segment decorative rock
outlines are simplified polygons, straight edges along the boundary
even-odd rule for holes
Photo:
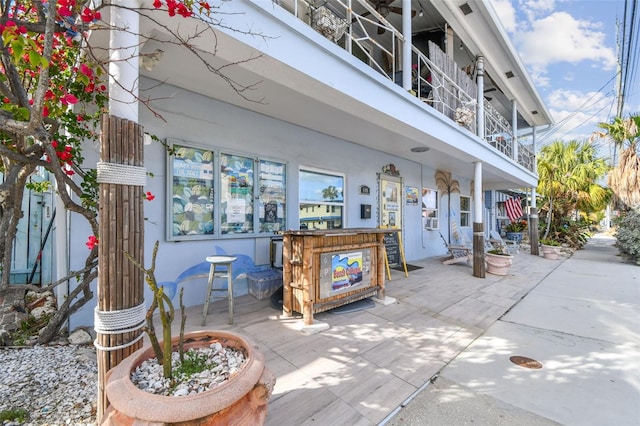
[[[17,349],[4,349],[0,351],[0,410],[15,409],[21,408],[29,412],[30,418],[23,426],[50,425],[60,426],[67,424],[76,426],[95,425],[96,420],[97,382],[97,367],[94,347],[58,346],[36,346],[31,348]],[[18,425],[10,422],[4,425]]]
[[[84,345],[92,343],[93,339],[91,335],[85,330],[80,328],[71,333],[68,338],[70,344],[75,345]]]

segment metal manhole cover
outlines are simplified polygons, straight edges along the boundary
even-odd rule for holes
[[[538,361],[527,357],[521,356],[512,356],[511,358],[510,356],[510,361],[517,365],[527,368],[534,369],[538,369],[542,368],[542,364]]]

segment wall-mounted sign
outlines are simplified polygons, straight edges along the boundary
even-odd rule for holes
[[[363,195],[370,195],[370,189],[369,187],[365,185],[361,185],[360,188],[360,194]]]

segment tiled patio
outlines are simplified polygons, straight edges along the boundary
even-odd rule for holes
[[[509,275],[502,277],[489,274],[483,279],[473,277],[471,267],[465,264],[443,265],[437,257],[410,263],[424,268],[410,272],[406,279],[404,273],[392,270],[392,279],[386,283],[386,296],[396,299],[394,304],[385,305],[376,303],[373,307],[356,312],[343,314],[323,313],[315,315],[315,320],[331,325],[327,331],[309,335],[300,331],[302,317],[282,318],[282,312],[272,307],[269,299],[258,300],[248,294],[235,298],[235,324],[228,326],[226,301],[215,302],[209,309],[207,327],[238,332],[253,339],[264,352],[268,368],[277,376],[277,382],[269,406],[266,425],[375,425],[385,421],[396,409],[534,287],[562,262],[547,260],[521,251],[515,258]],[[187,330],[200,329],[202,305],[188,309]]]

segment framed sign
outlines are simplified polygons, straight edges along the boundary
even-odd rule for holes
[[[379,226],[383,227],[402,228],[402,197],[403,191],[402,182],[402,178],[379,173]]]
[[[406,193],[405,195],[406,205],[418,206],[419,204],[419,191],[417,187],[407,186],[405,188]]]
[[[210,238],[214,232],[214,152],[210,150],[173,144],[173,155],[169,155],[169,180],[170,196],[169,203],[168,240]]]

